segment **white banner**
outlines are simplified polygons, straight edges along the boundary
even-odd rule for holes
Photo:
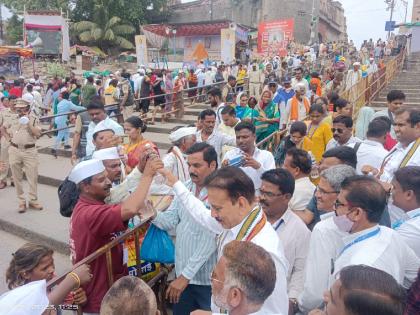
[[[146,36],[142,35],[136,35],[135,38],[136,53],[137,61],[138,66],[144,65],[148,66],[148,60],[147,47]]]
[[[231,64],[232,62],[235,58],[235,31],[231,29],[221,29],[221,61],[222,61],[226,64]]]

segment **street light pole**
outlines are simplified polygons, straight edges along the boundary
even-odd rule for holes
[[[391,23],[393,17],[393,13],[395,5],[395,0],[391,0],[390,5],[390,21],[389,19],[391,25]],[[390,37],[391,31],[389,28],[388,33],[388,40]]]
[[[176,58],[176,31],[177,33],[176,29],[174,29],[172,30],[173,38],[173,50],[174,62],[177,60],[175,60]]]

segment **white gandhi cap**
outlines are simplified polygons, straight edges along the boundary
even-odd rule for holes
[[[183,127],[174,131],[170,134],[169,138],[171,142],[175,142],[186,136],[195,135],[197,130],[196,131],[196,127]]]
[[[102,121],[98,123],[95,127],[93,131],[92,137],[93,136],[97,133],[105,130],[109,130],[114,132],[115,133],[113,129],[109,126],[107,125],[105,121]]]
[[[76,184],[78,184],[85,179],[98,174],[99,174],[106,170],[101,160],[94,159],[86,161],[83,161],[77,164],[72,170],[69,176],[68,175],[68,179]]]
[[[92,156],[92,159],[95,159],[103,161],[104,160],[111,160],[120,159],[120,158],[117,147],[109,147],[111,148],[107,148],[95,151]]]

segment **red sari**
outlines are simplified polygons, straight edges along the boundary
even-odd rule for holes
[[[126,165],[128,166],[130,171],[135,167],[137,166],[140,160],[140,155],[146,145],[149,144],[159,155],[158,147],[152,142],[148,140],[145,139],[139,142],[140,143],[129,145],[131,144],[124,145],[124,149],[125,153],[127,156],[127,161]]]

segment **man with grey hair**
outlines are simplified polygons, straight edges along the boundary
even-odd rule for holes
[[[214,303],[223,310],[228,312],[231,315],[246,315],[259,311],[265,300],[271,295],[274,290],[276,279],[276,270],[274,262],[269,253],[261,247],[251,242],[246,242],[235,240],[224,246],[223,250],[223,254],[216,265],[211,276],[212,284],[212,295]],[[205,314],[201,311],[191,312],[192,315]]]
[[[308,90],[306,86],[302,83],[298,83],[294,86],[295,94],[293,97],[288,100],[285,108],[284,113],[280,113],[280,126],[286,126],[296,121],[300,121],[304,119],[308,115],[310,107],[310,102],[306,94]]]
[[[315,193],[318,209],[322,210],[321,221],[316,224],[312,232],[309,247],[305,272],[305,279],[303,292],[298,299],[299,307],[302,311],[307,312],[320,306],[323,302],[323,292],[328,289],[329,279],[331,272],[331,261],[337,257],[338,250],[342,248],[343,242],[342,238],[347,234],[339,230],[333,220],[334,212],[334,205],[341,188],[341,183],[347,178],[356,175],[356,171],[353,167],[346,165],[335,165],[321,172],[319,183]]]
[[[101,304],[100,315],[134,314],[141,315],[156,315],[160,314],[157,308],[157,302],[153,291],[142,279],[132,276],[124,276],[115,282],[104,297]]]
[[[182,127],[175,130],[173,130],[169,136],[169,138],[173,146],[168,153],[163,159],[163,162],[166,168],[170,170],[180,181],[184,182],[188,181],[190,177],[188,169],[188,166],[184,157],[187,151],[192,145],[196,143],[196,127]]]

